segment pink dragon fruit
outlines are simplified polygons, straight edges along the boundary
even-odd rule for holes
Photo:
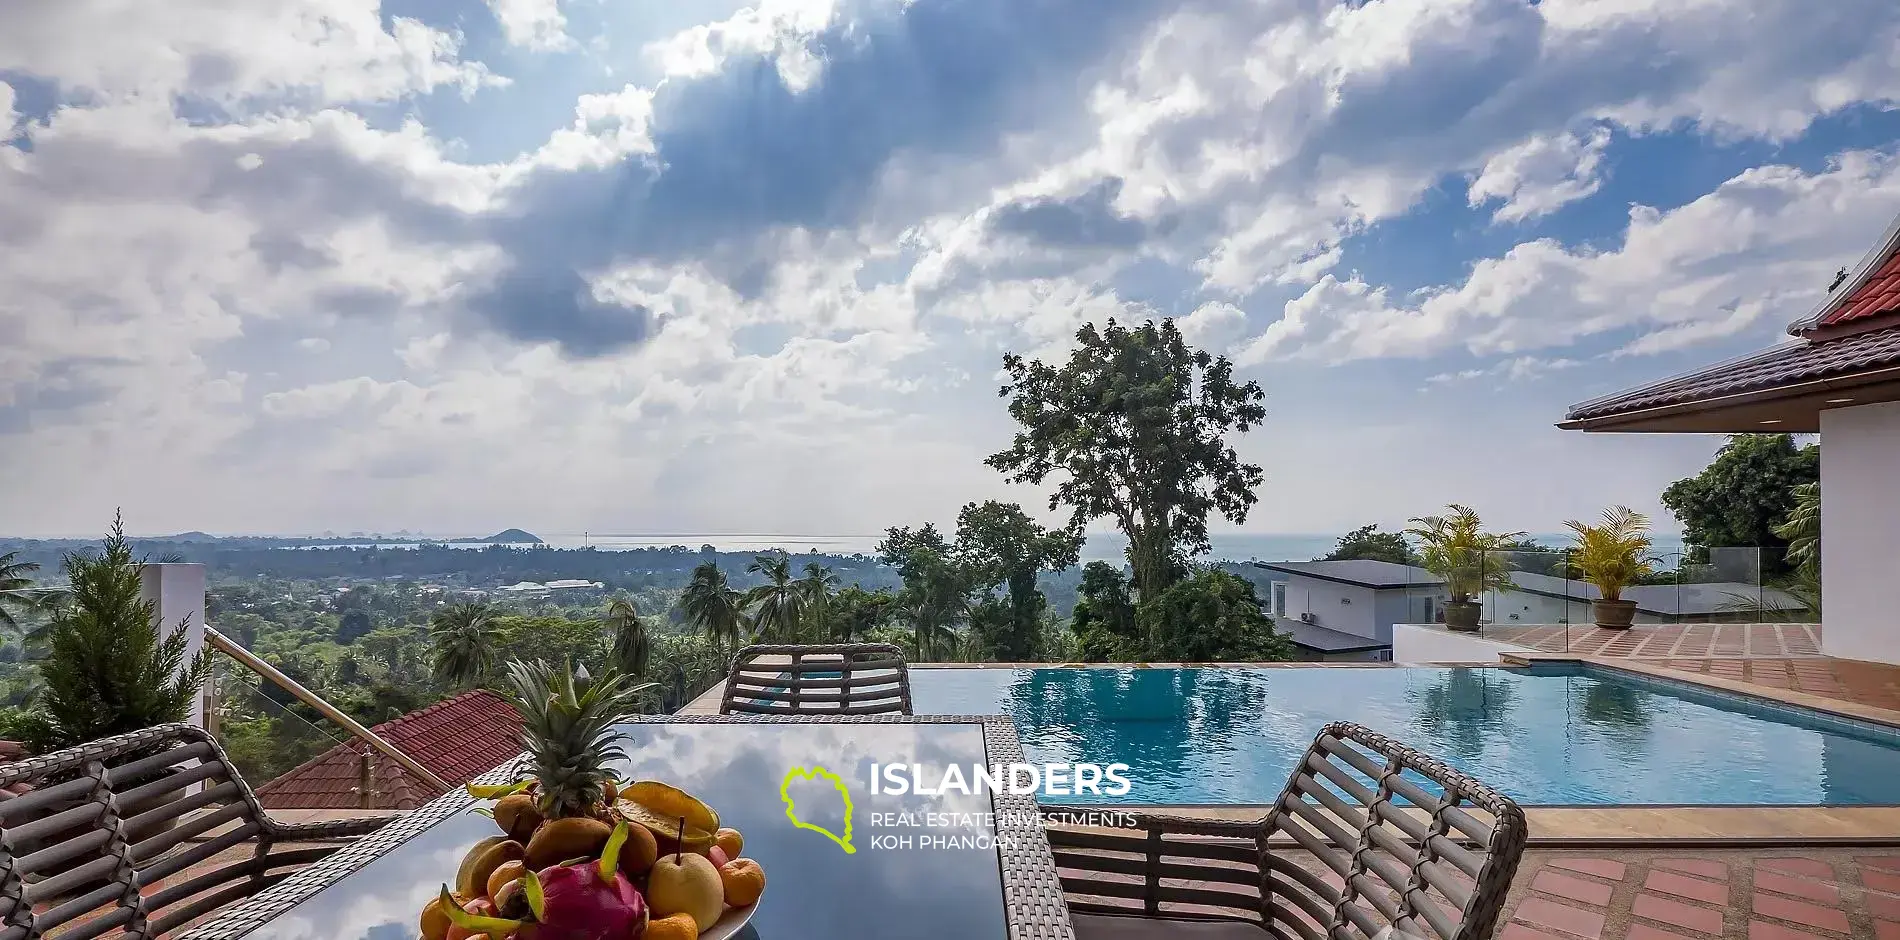
[[[524,938],[531,933],[534,940],[637,940],[644,932],[650,916],[645,899],[629,880],[617,870],[617,857],[626,837],[625,822],[621,822],[599,860],[589,859],[551,866],[526,879],[527,894],[535,915],[535,924],[522,932]]]

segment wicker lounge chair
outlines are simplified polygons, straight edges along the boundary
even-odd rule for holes
[[[389,817],[289,825],[270,818],[214,740],[199,727],[171,723],[0,766],[0,787],[33,781],[38,788],[0,803],[0,940],[34,940],[58,927],[57,940],[80,940],[115,933],[141,938],[161,936],[228,903],[250,896],[338,849],[336,844],[280,849],[282,843],[347,841],[382,827]],[[247,845],[254,847],[243,858],[211,867],[213,857]]]
[[[1256,821],[1234,821],[1143,815],[1134,829],[1064,825],[1061,811],[1049,810],[1048,834],[1079,940],[1144,937],[1253,938],[1269,936],[1283,940],[1375,938],[1386,928],[1422,940],[1487,940],[1495,925],[1528,836],[1520,808],[1493,789],[1430,757],[1351,723],[1334,723],[1320,732],[1275,807]]]
[[[912,713],[907,667],[901,651],[891,644],[839,644],[835,645],[753,645],[740,650],[734,658],[722,698],[720,714],[800,714],[857,715],[883,713]]]

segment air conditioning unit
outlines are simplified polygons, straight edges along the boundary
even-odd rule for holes
[[[1313,624],[1317,623],[1317,619],[1314,613],[1310,611],[1304,611],[1299,614],[1299,620],[1304,623]]]

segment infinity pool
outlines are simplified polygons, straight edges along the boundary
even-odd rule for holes
[[[1525,805],[1900,805],[1900,734],[1884,727],[1677,683],[1585,666],[1554,665],[1531,668],[913,669],[914,711],[919,714],[1010,714],[1031,762],[1128,763],[1131,789],[1124,797],[1082,797],[1073,802],[1171,805],[1270,803],[1278,796],[1293,765],[1322,724],[1345,719],[1391,735],[1491,783]]]

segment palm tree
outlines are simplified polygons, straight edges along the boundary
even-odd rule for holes
[[[840,583],[840,579],[826,566],[811,561],[804,566],[805,575],[796,582],[804,602],[807,623],[813,636],[820,641],[832,640],[829,621],[834,587]]]
[[[652,646],[644,624],[634,603],[624,596],[617,596],[609,601],[603,621],[610,629],[613,637],[611,652],[613,660],[622,672],[634,679],[644,679],[648,670]]]
[[[0,553],[0,626],[15,632],[21,631],[19,616],[44,609],[48,592],[34,587],[34,581],[26,576],[40,569],[37,563],[17,561],[17,552]]]
[[[678,605],[685,622],[707,635],[717,651],[736,650],[741,636],[748,627],[745,597],[730,585],[725,575],[714,561],[706,561],[695,567],[688,585],[683,590]]]
[[[759,638],[767,642],[791,643],[798,640],[806,609],[805,589],[792,579],[789,559],[781,555],[759,555],[748,568],[749,572],[762,574],[768,582],[747,592],[745,602],[747,607],[754,607],[753,620]]]
[[[432,617],[433,667],[438,678],[455,685],[468,684],[489,673],[494,667],[495,651],[500,639],[492,608],[483,602],[460,602],[442,608]]]
[[[1819,567],[1821,528],[1819,482],[1797,485],[1793,490],[1795,502],[1785,520],[1773,528],[1774,534],[1788,541],[1785,557],[1789,565],[1796,568]]]

